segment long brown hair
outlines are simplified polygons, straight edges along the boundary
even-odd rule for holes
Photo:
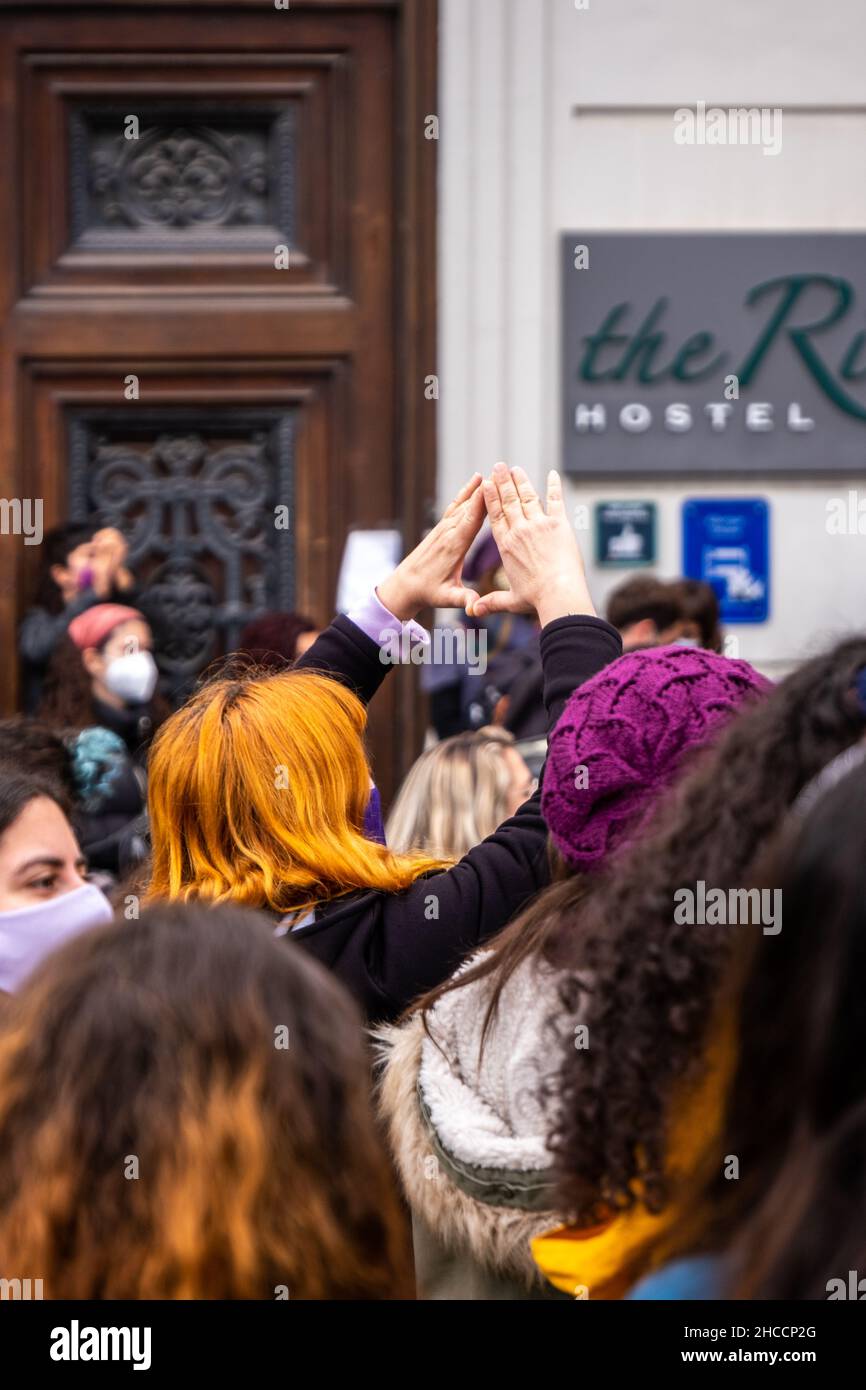
[[[297,946],[277,940],[259,915],[238,907],[163,905],[144,912],[139,921],[89,932],[50,958],[3,1011],[0,1026],[0,1270],[43,1279],[47,1298],[387,1299],[410,1292],[403,1221],[369,1103],[369,1069],[357,1011],[342,987]]]
[[[39,719],[50,726],[60,729],[78,730],[92,726],[96,721],[92,681],[83,663],[81,651],[65,633],[59,640],[49,661],[46,673],[42,697],[38,711]],[[156,690],[149,703],[148,710],[154,731],[171,715],[171,708],[163,695]]]
[[[429,1027],[430,1013],[443,996],[481,980],[489,980],[487,1003],[481,1034],[482,1049],[497,1015],[503,993],[510,979],[523,962],[531,958],[542,959],[552,967],[563,966],[571,959],[571,951],[562,941],[561,922],[579,913],[587,895],[592,892],[592,882],[586,875],[575,873],[559,854],[552,842],[548,842],[548,857],[551,867],[551,883],[510,923],[486,944],[483,952],[475,962],[414,1001],[403,1014],[405,1019],[420,1009],[426,1032],[432,1037]]]

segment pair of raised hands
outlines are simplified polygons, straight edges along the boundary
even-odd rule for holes
[[[559,475],[553,470],[548,476],[546,510],[523,469],[497,463],[489,479],[475,473],[453,500],[438,523],[377,589],[381,602],[402,621],[408,621],[423,607],[460,607],[476,618],[497,612],[536,613],[542,626],[561,616],[577,614],[595,615],[578,544],[566,512]],[[480,596],[461,578],[464,560],[487,514],[510,588]]]

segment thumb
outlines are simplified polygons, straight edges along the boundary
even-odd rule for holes
[[[477,592],[463,585],[454,584],[445,586],[436,593],[436,606],[446,608],[451,607],[463,609],[470,612],[470,605],[477,601],[478,597]]]
[[[476,598],[471,608],[467,605],[466,611],[469,615],[475,617],[481,617],[500,612],[510,612],[514,603],[514,595],[511,590],[494,590],[480,598]]]

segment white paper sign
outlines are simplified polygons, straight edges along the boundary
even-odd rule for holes
[[[337,610],[343,614],[367,599],[371,590],[394,569],[402,557],[402,544],[401,533],[395,529],[378,529],[374,530],[352,530],[348,535],[341,563],[337,594]]]

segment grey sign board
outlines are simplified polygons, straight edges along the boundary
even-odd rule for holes
[[[761,481],[771,475],[809,476],[824,473],[866,473],[866,234],[623,234],[576,231],[561,234],[563,465],[566,472],[605,477],[735,475]]]

